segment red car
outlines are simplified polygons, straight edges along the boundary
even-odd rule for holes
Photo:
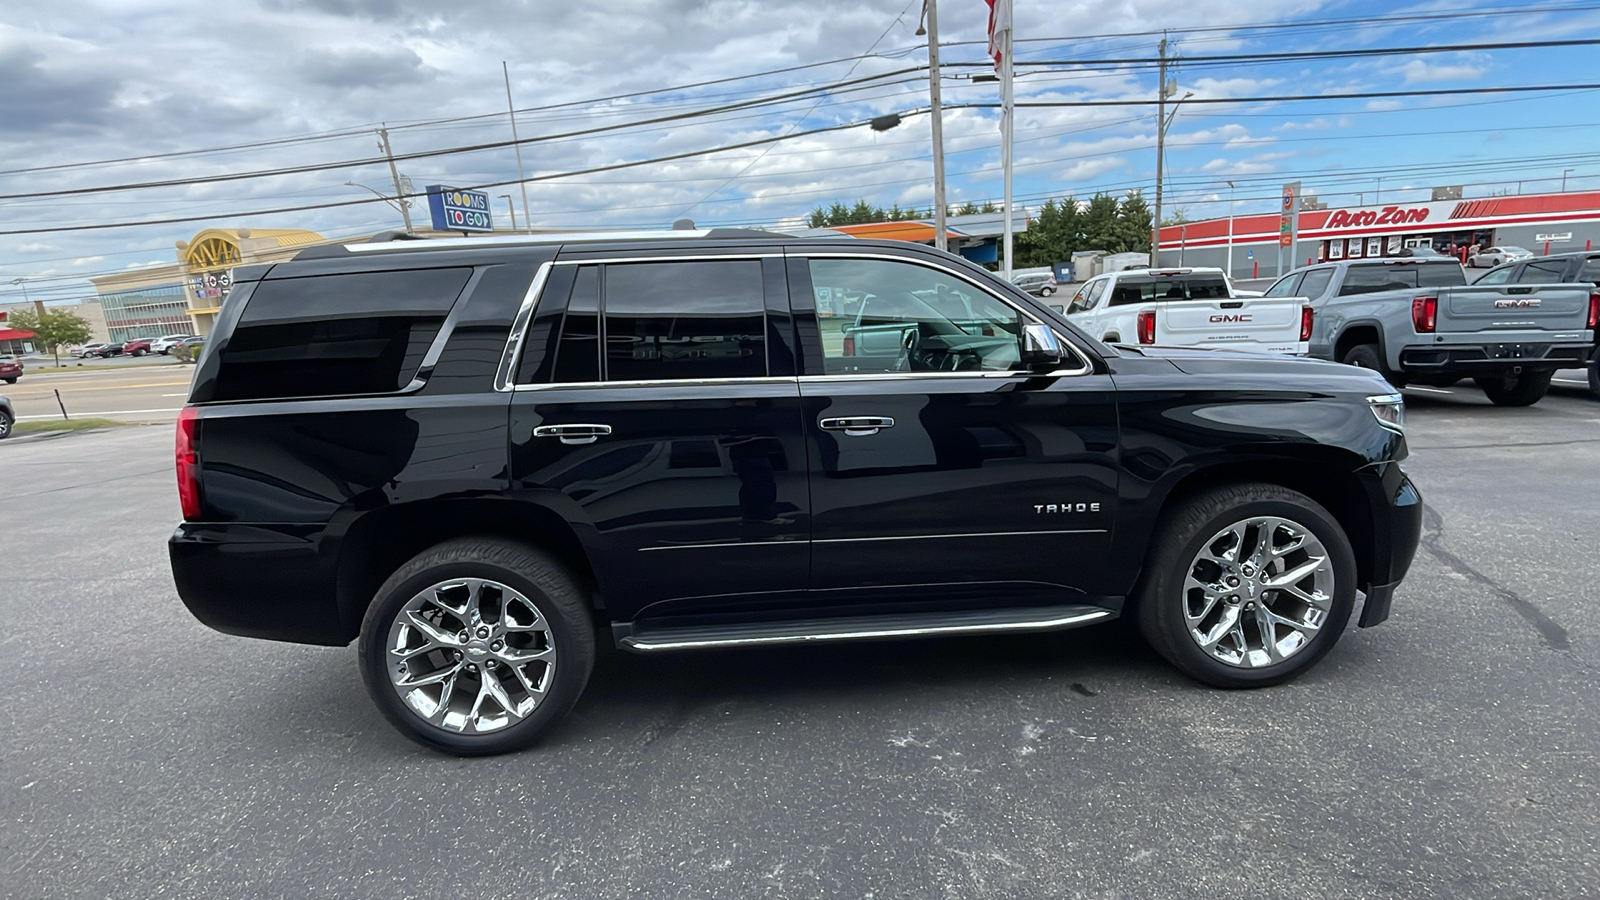
[[[18,359],[9,355],[0,355],[0,379],[9,384],[15,384],[23,373],[23,363]]]
[[[152,352],[150,338],[143,338],[126,341],[122,348],[123,353],[136,357],[141,357],[147,355]]]

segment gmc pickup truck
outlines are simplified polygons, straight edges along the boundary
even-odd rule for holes
[[[1107,273],[1085,282],[1063,310],[1070,320],[1104,342],[1265,352],[1286,355],[1305,355],[1312,324],[1311,308],[1301,299],[1247,297],[1236,292],[1220,268],[1188,267],[1184,268],[1136,269]]]
[[[1466,284],[1465,272],[1456,260],[1424,257],[1338,261],[1292,271],[1273,285],[1265,295],[1307,297],[1315,320],[1310,332],[1310,356],[1377,370],[1398,387],[1410,383],[1445,387],[1471,377],[1496,406],[1528,406],[1544,397],[1556,369],[1584,367],[1592,350],[1598,299],[1586,285]]]

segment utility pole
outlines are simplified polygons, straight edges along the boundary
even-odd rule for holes
[[[1158,115],[1157,119],[1158,133],[1154,214],[1151,236],[1150,265],[1155,268],[1160,265],[1159,256],[1160,234],[1162,218],[1164,138],[1166,129],[1165,101],[1169,93],[1167,78],[1167,49],[1168,41],[1165,35],[1159,43],[1158,98]]]
[[[400,176],[394,160],[385,123],[376,131],[380,139],[379,148],[385,153],[396,193],[396,197],[403,217],[406,233],[413,233],[414,229],[409,212],[409,202],[402,187]]]
[[[1229,223],[1227,251],[1227,273],[1230,280],[1234,277],[1233,272],[1234,226],[1234,212],[1235,182],[1230,180],[1226,182],[1230,189],[1230,198],[1228,210]]]
[[[994,0],[998,4],[1003,4],[1004,17],[996,26],[1003,23],[1004,31],[996,36],[1001,38],[1002,167],[1003,173],[1003,244],[1004,258],[1001,269],[1003,280],[1011,282],[1014,266],[1013,155],[1014,108],[1013,95],[1014,65],[1013,57],[1012,0]]]
[[[926,29],[919,28],[917,35],[927,34],[928,42],[928,62],[934,179],[934,208],[935,248],[948,251],[946,231],[947,227],[946,183],[942,135],[942,111],[937,10],[937,0],[924,0],[923,12],[926,19]]]
[[[531,230],[531,212],[529,208],[522,158],[520,152],[520,140],[517,133],[517,127],[515,119],[515,109],[509,79],[508,65],[503,60],[502,64],[508,103],[508,110],[513,138],[513,143],[518,170],[518,178],[523,202],[524,222]],[[512,229],[515,230],[515,222]]]

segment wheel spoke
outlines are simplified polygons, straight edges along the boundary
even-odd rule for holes
[[[1277,589],[1319,610],[1326,611],[1331,604],[1331,597],[1323,595],[1315,595],[1307,593],[1296,585],[1290,584]]]
[[[1321,568],[1325,561],[1325,557],[1312,557],[1304,563],[1274,577],[1265,582],[1265,587],[1279,589],[1284,588],[1297,584],[1307,576]]]
[[[454,666],[449,666],[427,674],[413,677],[409,673],[395,679],[396,686],[406,688],[413,688],[435,684],[439,684],[453,681],[458,669]]]
[[[455,636],[446,634],[436,626],[421,616],[416,610],[407,609],[404,614],[405,623],[422,634],[433,646],[454,647],[459,644]]]
[[[1264,604],[1257,604],[1254,619],[1262,644],[1263,649],[1271,661],[1276,662],[1283,658],[1277,645],[1276,632],[1273,616]]]
[[[1239,614],[1237,607],[1231,607],[1224,610],[1222,618],[1219,622],[1203,635],[1193,630],[1202,649],[1211,650],[1221,641],[1238,630]],[[1242,643],[1242,630],[1239,634]]]
[[[523,666],[516,666],[511,669],[525,690],[537,700],[546,692],[542,683],[547,680],[548,676],[543,677],[537,682],[529,678]]]
[[[554,653],[553,648],[547,647],[537,650],[527,650],[508,646],[498,653],[499,658],[507,664],[515,667],[519,667],[537,661],[549,659]]]

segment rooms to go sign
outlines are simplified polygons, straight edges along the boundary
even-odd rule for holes
[[[433,230],[442,231],[491,232],[493,228],[488,195],[482,192],[458,189],[441,185],[431,185],[426,188]]]

